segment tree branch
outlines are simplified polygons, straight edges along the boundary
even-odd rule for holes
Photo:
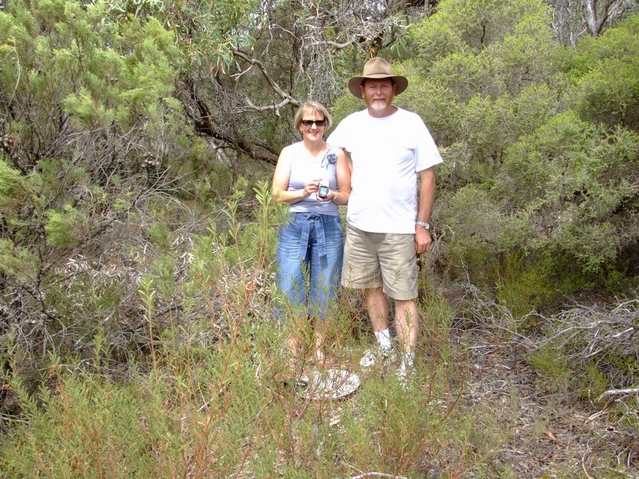
[[[280,96],[284,100],[280,104],[261,107],[256,106],[246,97],[247,104],[258,111],[270,110],[272,109],[279,117],[279,109],[283,106],[290,103],[295,106],[300,106],[301,102],[297,100],[290,95],[279,86],[267,72],[265,67],[259,60],[252,58],[240,51],[235,51],[234,55],[249,63],[253,66],[257,66],[273,91]]]
[[[277,105],[259,106],[254,105],[248,97],[247,95],[245,98],[246,103],[253,109],[259,111],[273,110],[276,116],[280,116],[279,110],[286,105],[292,102],[290,98],[285,99]]]
[[[597,401],[598,401],[606,397],[615,396],[625,395],[638,394],[639,392],[639,388],[626,388],[624,389],[614,389],[606,391],[600,395],[597,399]]]

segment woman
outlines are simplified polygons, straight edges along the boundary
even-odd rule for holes
[[[325,106],[311,101],[300,106],[294,118],[295,128],[301,132],[302,140],[284,148],[280,154],[273,178],[272,193],[276,200],[290,204],[291,221],[279,230],[279,241],[276,260],[278,266],[277,281],[278,287],[293,308],[303,308],[303,315],[314,319],[316,332],[315,351],[317,359],[323,364],[324,358],[321,350],[326,314],[337,295],[343,259],[343,238],[338,209],[338,205],[347,205],[351,190],[349,162],[343,150],[328,145],[324,140],[324,134],[333,121]],[[299,351],[299,340],[293,340],[291,345],[296,356]],[[328,183],[328,190],[319,187]]]

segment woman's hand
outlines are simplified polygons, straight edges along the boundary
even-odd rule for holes
[[[318,202],[329,202],[333,200],[337,195],[337,192],[333,191],[334,190],[329,189],[326,197],[322,198],[318,195],[317,198]]]
[[[319,188],[320,179],[315,179],[317,180],[312,180],[306,183],[302,191],[303,197],[304,198],[306,198],[313,194],[318,192]]]

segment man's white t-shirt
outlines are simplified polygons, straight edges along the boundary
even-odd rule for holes
[[[342,148],[349,152],[353,163],[353,170],[351,180],[352,188],[347,211],[347,222],[360,230],[369,232],[414,234],[418,206],[417,173],[442,162],[441,156],[430,133],[422,120],[417,114],[399,108],[392,115],[382,118],[374,118],[365,110],[350,115],[340,122],[328,139],[328,143]]]

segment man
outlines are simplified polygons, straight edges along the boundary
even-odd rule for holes
[[[391,65],[384,59],[374,58],[366,63],[362,76],[352,78],[348,85],[352,94],[366,102],[367,109],[350,115],[340,122],[328,139],[329,143],[343,148],[349,153],[352,163],[352,190],[347,211],[347,236],[345,246],[342,285],[364,290],[365,302],[375,335],[383,354],[388,357],[392,352],[389,324],[389,297],[395,302],[395,327],[402,355],[398,373],[400,378],[405,378],[413,368],[419,321],[415,299],[418,294],[417,256],[428,251],[432,242],[429,223],[434,200],[435,188],[434,166],[443,161],[426,126],[419,116],[392,105],[393,98],[406,90],[409,81],[403,76],[393,75]],[[366,356],[362,360],[362,366],[373,359]]]

